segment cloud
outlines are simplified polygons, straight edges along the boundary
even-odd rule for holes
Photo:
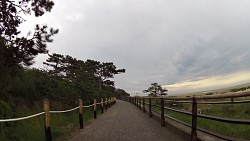
[[[157,82],[163,85],[173,84],[189,80],[198,80],[202,77],[209,78],[216,76],[225,76],[239,72],[250,70],[250,39],[250,16],[249,18],[250,1],[246,0],[241,0],[237,1],[231,0],[205,0],[201,1],[197,0],[185,0],[181,1],[169,0],[146,1],[138,0],[129,0],[125,1],[121,0],[87,0],[83,1],[73,0],[59,0],[55,2],[55,6],[51,13],[47,14],[41,18],[33,18],[24,24],[22,29],[29,29],[31,25],[37,22],[42,23],[48,23],[48,25],[60,28],[60,33],[55,38],[54,43],[49,44],[50,53],[56,52],[63,54],[68,54],[79,59],[85,60],[90,58],[101,61],[111,61],[119,68],[126,68],[126,73],[118,76],[114,79],[117,87],[123,88],[127,91],[133,93],[139,93],[153,82]],[[41,67],[41,62],[45,61],[45,57],[37,57],[35,66]]]
[[[222,76],[222,75],[205,78],[201,78],[200,80],[193,80],[181,82],[169,85],[165,85],[166,88],[169,89],[169,94],[183,93],[192,92],[197,92],[201,91],[210,90],[234,86],[241,84],[249,83],[250,82],[250,78],[245,76],[247,76],[250,75],[250,71],[241,71],[243,72],[239,72],[225,75]]]

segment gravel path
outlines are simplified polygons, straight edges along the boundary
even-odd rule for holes
[[[148,115],[143,113],[142,111],[137,108],[132,104],[128,102],[116,100],[118,102],[102,115],[98,115],[96,120],[94,120],[82,130],[69,141],[185,141],[183,139],[165,127],[161,127],[159,122],[153,119],[148,117]]]

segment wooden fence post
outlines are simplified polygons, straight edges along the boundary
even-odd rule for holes
[[[110,109],[111,106],[111,98],[108,98],[108,103]]]
[[[139,109],[141,110],[142,109],[141,104],[142,100],[141,102],[141,98],[139,98]]]
[[[101,98],[101,112],[103,115],[103,98]]]
[[[139,97],[137,97],[137,106],[139,109]]]
[[[134,102],[135,106],[137,106],[137,97],[134,97],[135,104]]]
[[[97,114],[96,110],[97,108],[96,103],[96,99],[94,97],[94,119],[98,118],[97,117]]]
[[[152,113],[151,104],[152,106],[151,102],[151,98],[149,98],[149,117],[152,118]]]
[[[44,118],[45,122],[44,120],[45,133],[46,137],[46,141],[52,141],[51,130],[50,123],[51,125],[50,116],[50,111],[49,113],[50,110],[49,105],[49,101],[50,100],[46,99],[44,101],[44,107],[45,117]]]
[[[143,112],[145,113],[146,112],[145,107],[145,98],[143,98]]]
[[[105,97],[105,106],[107,111],[108,107],[108,106],[107,102],[107,100],[108,102],[107,97]]]
[[[79,99],[79,121],[80,129],[83,129],[83,103],[82,99]]]
[[[234,103],[234,98],[231,98],[231,103]]]
[[[161,98],[161,126],[165,126],[165,122],[164,109],[165,111],[164,106],[164,100],[165,99]]]
[[[197,139],[197,131],[196,133],[197,125],[197,101],[195,97],[193,97],[192,108],[192,124],[191,137],[191,141],[196,141]]]
[[[137,105],[137,97],[134,97],[134,103],[136,107]]]

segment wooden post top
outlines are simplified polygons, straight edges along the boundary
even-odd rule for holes
[[[83,112],[83,103],[82,99],[79,99],[79,113],[82,114]]]
[[[96,111],[96,99],[94,97],[94,111]]]
[[[45,126],[46,128],[50,127],[50,113],[49,110],[50,112],[49,105],[49,100],[48,99],[44,99],[44,105],[45,119]]]

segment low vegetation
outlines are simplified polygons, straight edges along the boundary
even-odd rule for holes
[[[206,115],[228,118],[241,119],[250,119],[250,111],[249,109],[250,103],[246,103],[242,104],[222,104],[224,105],[219,104],[215,105],[207,104],[198,104],[198,108],[200,113]],[[231,137],[243,139],[250,140],[250,135],[248,134],[250,130],[250,126],[248,125],[243,125],[227,123],[220,122],[201,118],[198,118],[198,127],[206,129]],[[169,110],[165,110],[166,114],[177,119],[185,122],[191,124],[192,121],[191,116],[175,112]],[[167,103],[166,106],[185,111],[191,112],[191,104],[183,103],[177,103],[179,104],[173,106],[173,104]],[[152,107],[152,111],[153,110],[160,112],[160,109],[157,107]],[[159,104],[159,100],[158,102],[154,100],[153,99],[152,104],[160,105]],[[250,99],[250,98],[238,98],[234,100],[243,100]],[[229,101],[232,99],[221,99],[224,101]]]
[[[115,88],[113,79],[116,74],[124,73],[126,69],[117,69],[115,65],[111,62],[102,62],[89,59],[84,61],[74,58],[71,56],[54,53],[49,55],[49,58],[44,63],[46,67],[43,69],[38,69],[29,67],[34,63],[34,58],[40,54],[48,54],[47,43],[53,42],[52,37],[58,33],[59,29],[48,28],[48,25],[37,25],[27,34],[20,31],[21,24],[26,21],[24,16],[29,15],[37,17],[43,16],[46,12],[50,12],[54,5],[53,0],[5,0],[0,2],[0,91],[0,119],[16,118],[42,112],[43,110],[43,99],[50,99],[50,105],[52,110],[65,110],[77,106],[79,98],[83,99],[85,105],[92,104],[95,97],[100,102],[100,98],[121,95],[126,92],[124,90]],[[28,120],[15,122],[0,122],[0,141],[11,141],[44,140],[43,116],[39,116]],[[67,114],[52,115],[52,137],[56,138],[64,134],[77,126],[78,118],[78,114],[74,112]],[[90,119],[91,115],[87,112],[85,116],[86,120]]]

